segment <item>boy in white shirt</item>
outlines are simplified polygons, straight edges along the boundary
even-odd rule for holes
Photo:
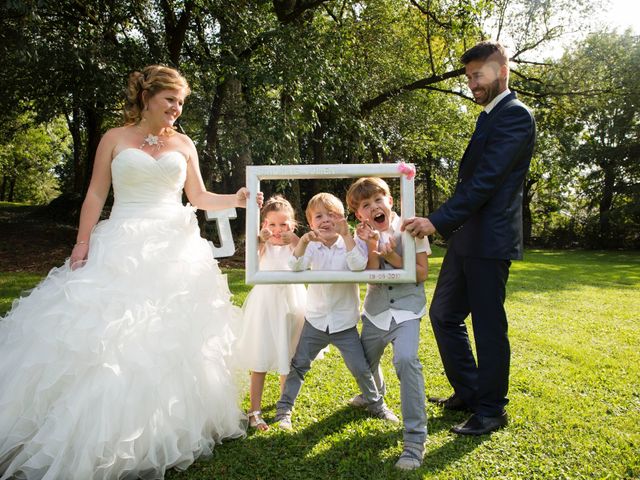
[[[395,467],[410,471],[421,466],[424,454],[424,445],[427,435],[424,380],[418,354],[421,318],[426,314],[426,300],[424,285],[428,272],[428,256],[431,252],[427,237],[416,240],[416,282],[407,284],[368,284],[362,316],[363,323],[361,338],[366,357],[374,373],[377,387],[384,396],[385,386],[379,368],[380,359],[387,345],[393,343],[393,363],[400,382],[401,406],[404,428],[404,449]],[[358,245],[368,252],[367,269],[397,269],[403,266],[403,254],[400,228],[401,218],[392,211],[393,201],[389,188],[385,181],[376,177],[358,178],[347,191],[347,202],[350,209],[362,223],[357,226]],[[353,406],[365,406],[362,395],[358,395],[351,400]]]
[[[356,380],[362,392],[362,404],[375,417],[398,423],[398,419],[386,406],[377,388],[363,349],[356,327],[359,317],[359,292],[357,284],[311,284],[308,288],[304,325],[280,399],[277,403],[275,420],[281,428],[291,429],[291,414],[295,401],[312,361],[322,349],[331,344],[338,348],[347,366]],[[289,263],[292,271],[301,271],[311,268],[315,270],[346,270],[357,271],[364,270],[367,264],[367,257],[356,245],[344,216],[344,206],[338,198],[328,193],[320,193],[309,201],[306,211],[306,216],[311,230],[300,238]]]

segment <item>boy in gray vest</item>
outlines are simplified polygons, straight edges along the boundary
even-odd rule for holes
[[[416,264],[417,282],[408,284],[368,284],[362,316],[361,342],[378,388],[384,396],[385,386],[379,367],[380,359],[387,345],[393,343],[393,363],[400,382],[401,406],[404,428],[403,436],[404,446],[403,451],[395,466],[400,469],[411,470],[418,468],[422,463],[427,432],[426,421],[424,380],[418,354],[421,317],[426,314],[426,301],[424,285],[428,272],[428,256],[431,252],[427,237],[416,239]],[[367,269],[391,269],[402,268],[401,218],[392,211],[393,201],[388,185],[379,177],[358,178],[350,187],[347,193],[347,204],[361,223],[357,227],[357,245],[368,253]],[[352,406],[364,406],[363,395],[358,395],[351,400]]]
[[[328,284],[312,284],[308,287],[304,326],[279,400],[276,405],[275,421],[279,427],[288,430],[292,428],[291,417],[294,404],[312,361],[322,349],[331,344],[338,348],[348,368],[356,380],[363,394],[362,403],[373,416],[398,424],[398,418],[386,406],[383,398],[377,387],[363,350],[356,327],[359,317],[359,292],[357,284]],[[301,271],[311,268],[317,270],[345,270],[358,271],[364,269],[368,260],[365,253],[357,247],[344,217],[344,206],[338,198],[328,193],[319,193],[309,201],[306,211],[306,216],[311,230],[301,237],[288,264],[293,271]]]

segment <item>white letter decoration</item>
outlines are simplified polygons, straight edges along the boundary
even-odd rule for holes
[[[209,240],[210,247],[211,246],[214,258],[231,257],[235,252],[235,246],[230,226],[229,220],[237,218],[237,213],[235,208],[229,208],[227,209],[213,211],[205,210],[205,217],[207,221],[215,221],[219,239],[221,246],[217,247]]]

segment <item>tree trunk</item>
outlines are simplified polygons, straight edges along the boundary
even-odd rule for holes
[[[216,112],[214,108],[216,105],[212,104],[212,116],[221,115],[224,125],[225,137],[229,139],[230,150],[227,157],[217,157],[231,167],[229,172],[222,172],[223,187],[225,192],[234,192],[245,184],[245,176],[246,166],[251,163],[250,143],[248,135],[248,126],[246,118],[246,103],[244,95],[242,79],[236,74],[229,72],[220,88],[217,88],[216,97],[220,97],[220,111]],[[235,33],[238,26],[233,23],[232,17],[221,19],[220,30],[221,46],[223,51],[227,48],[229,53],[224,54],[220,62],[224,65],[233,65],[237,67],[236,71],[246,71],[242,63],[250,59],[240,58],[233,53],[236,48]],[[217,132],[211,131],[215,136],[210,146],[211,150],[216,147],[217,139]]]
[[[101,115],[98,108],[94,107],[86,107],[84,111],[86,118],[87,144],[87,149],[85,163],[85,175],[83,181],[83,195],[86,193],[91,177],[97,149],[101,136]]]
[[[226,81],[224,91],[223,120],[225,128],[225,132],[229,139],[230,149],[224,163],[230,166],[230,170],[227,175],[222,174],[221,193],[233,193],[246,184],[246,167],[251,164],[250,143],[248,133],[248,125],[246,119],[246,106],[241,79],[231,75]],[[237,235],[244,231],[245,212],[240,208],[237,219],[232,225],[232,232]]]
[[[373,142],[369,142],[369,148],[372,158],[373,163],[380,163],[380,160],[377,147],[376,146]]]
[[[180,64],[180,56],[194,6],[194,2],[190,0],[184,2],[180,16],[176,18],[176,12],[174,11],[170,2],[166,0],[161,0],[160,5],[162,7],[167,49],[171,63],[177,68]]]
[[[599,204],[599,233],[601,246],[606,247],[610,247],[613,240],[611,234],[610,214],[613,203],[615,180],[615,170],[612,162],[606,162],[603,166],[604,179],[602,195]]]
[[[319,165],[325,163],[324,144],[324,137],[326,130],[323,123],[319,122],[314,128],[311,137],[313,164]]]
[[[531,204],[533,195],[532,191],[536,181],[530,179],[526,179],[524,184],[522,209],[523,215],[522,222],[523,220],[523,237],[524,245],[529,246],[531,245],[532,233],[532,219]]]
[[[218,136],[219,130],[219,124],[225,89],[226,82],[221,82],[216,87],[216,92],[211,104],[205,135],[206,140],[203,152],[203,157],[200,163],[201,172],[206,188],[214,190],[217,182],[215,176],[215,166],[221,160],[218,156],[219,140]]]
[[[73,178],[72,185],[73,193],[78,194],[82,194],[85,180],[82,164],[82,139],[80,131],[80,110],[78,107],[74,107],[72,111],[72,117],[67,117],[67,124],[72,137],[73,145]]]
[[[226,129],[230,134],[231,142],[235,149],[230,153],[229,163],[231,164],[231,173],[227,180],[226,185],[228,191],[234,192],[245,184],[245,173],[247,165],[251,164],[250,141],[247,133],[248,127],[245,116],[246,108],[246,103],[243,96],[241,80],[237,77],[233,76],[227,82],[225,101],[225,113],[224,118]]]
[[[433,170],[434,158],[432,152],[428,152],[425,173],[425,192],[427,204],[427,211],[423,214],[429,214],[435,210],[434,192],[435,186],[434,188]]]
[[[291,189],[287,191],[286,197],[289,201],[294,209],[296,214],[296,220],[299,225],[303,225],[305,222],[304,207],[303,209],[302,203],[300,187],[300,180],[292,180]],[[299,237],[302,232],[298,232]]]
[[[6,175],[3,175],[3,179],[2,184],[0,187],[0,201],[6,201],[6,197],[7,177]]]
[[[312,164],[319,165],[326,163],[324,147],[324,139],[326,128],[319,113],[319,119],[318,123],[314,128],[310,135],[310,139],[312,159]],[[320,178],[310,179],[311,190],[307,198],[307,201],[314,195],[322,191],[328,190],[328,180]]]
[[[14,200],[15,187],[16,181],[16,177],[11,177],[9,181],[9,192],[7,200],[9,202],[13,202]]]

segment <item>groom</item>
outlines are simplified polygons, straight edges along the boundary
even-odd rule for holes
[[[511,259],[522,259],[522,207],[523,185],[529,166],[535,142],[535,122],[531,113],[508,88],[509,67],[506,52],[500,43],[484,41],[467,50],[462,57],[468,84],[476,102],[485,107],[478,119],[475,130],[461,161],[455,193],[442,206],[426,218],[415,217],[405,220],[403,228],[415,237],[421,238],[437,231],[448,240],[448,247],[439,276],[430,310],[431,321],[447,377],[455,392],[448,398],[428,398],[448,409],[474,412],[467,420],[451,429],[455,433],[469,435],[485,434],[507,425],[506,407],[509,376],[510,352],[504,303]],[[471,312],[478,362],[473,357],[465,321]]]

